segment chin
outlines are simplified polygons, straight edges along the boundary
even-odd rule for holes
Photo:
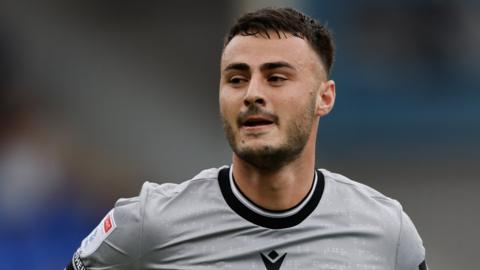
[[[283,166],[289,163],[294,157],[286,148],[279,147],[275,147],[271,144],[260,144],[262,145],[248,146],[238,147],[235,151],[236,155],[241,159],[247,163],[260,170],[265,171],[271,172],[275,171],[279,169]]]
[[[246,142],[242,144],[238,144],[236,148],[238,153],[241,155],[256,156],[263,157],[271,155],[275,155],[279,150],[280,152],[282,148],[280,144],[276,144],[271,142],[272,141],[265,141],[261,140],[263,141],[247,142]]]
[[[247,139],[239,140],[241,141],[237,144],[239,150],[251,151],[256,152],[262,152],[267,151],[270,149],[274,149],[278,147],[278,145],[271,140],[264,138],[257,138],[253,139]]]

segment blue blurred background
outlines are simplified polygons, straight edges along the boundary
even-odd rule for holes
[[[0,269],[62,269],[85,236],[91,231],[119,197],[136,196],[143,181],[180,182],[204,169],[230,163],[230,151],[218,119],[218,66],[224,33],[240,14],[265,6],[293,6],[328,24],[336,37],[337,55],[332,77],[337,83],[337,100],[333,113],[321,120],[317,151],[318,166],[339,172],[371,186],[400,201],[416,224],[425,243],[430,269],[475,269],[480,241],[479,225],[480,95],[480,5],[477,1],[373,1],[223,1],[217,0],[206,3],[183,1],[168,2],[160,1],[22,1],[4,0],[0,5]]]

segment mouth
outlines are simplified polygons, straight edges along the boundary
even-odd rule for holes
[[[273,124],[273,121],[267,119],[257,118],[250,118],[252,119],[247,119],[243,124],[243,126],[251,127],[267,125]]]
[[[266,127],[273,125],[275,122],[273,119],[265,117],[259,116],[249,116],[241,122],[241,127],[248,129],[254,129]]]

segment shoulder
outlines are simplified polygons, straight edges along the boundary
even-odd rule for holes
[[[209,188],[217,186],[217,181],[218,171],[222,168],[210,168],[202,171],[192,178],[180,183],[166,183],[144,182],[138,196],[130,198],[121,198],[116,202],[113,211],[115,220],[123,219],[123,221],[130,223],[143,223],[144,216],[150,211],[153,203],[156,209],[162,209],[162,203],[167,203],[176,199],[186,193],[191,193],[192,190],[197,191],[203,188]]]
[[[330,189],[329,191],[334,193],[338,196],[343,195],[342,197],[355,203],[374,205],[385,209],[389,209],[397,213],[399,219],[402,207],[398,201],[387,196],[378,191],[373,188],[359,182],[353,180],[343,175],[329,171],[325,169],[320,169],[325,179],[325,184],[326,188]]]
[[[192,190],[204,187],[206,188],[213,187],[217,185],[218,173],[223,167],[218,168],[212,168],[203,170],[192,178],[183,182],[179,183],[164,183],[160,184],[152,182],[145,182],[142,187],[138,199],[142,205],[150,203],[153,201],[159,201],[172,200],[181,195]]]
[[[160,184],[149,182],[144,182],[139,195],[131,198],[122,198],[117,201],[113,208],[93,231],[83,240],[72,261],[75,269],[94,267],[103,267],[107,268],[116,264],[116,269],[136,269],[138,261],[142,256],[154,235],[159,232],[159,225],[166,225],[170,218],[178,213],[180,208],[175,205],[179,201],[186,205],[193,203],[191,199],[196,194],[200,197],[199,191],[213,189],[218,185],[216,181],[220,167],[204,170],[191,179],[179,184],[169,183]],[[188,193],[187,199],[183,196]],[[164,234],[159,237],[169,236]]]
[[[322,199],[326,205],[328,203],[328,208],[335,212],[342,213],[348,216],[350,224],[354,223],[357,227],[362,226],[366,226],[370,229],[375,228],[375,232],[380,235],[385,239],[388,239],[389,245],[394,244],[397,240],[402,224],[402,216],[403,210],[401,204],[397,201],[364,184],[357,182],[339,174],[322,169],[325,180],[324,195]]]
[[[419,265],[425,260],[425,251],[422,240],[409,216],[405,212],[401,204],[397,201],[366,185],[350,179],[340,174],[334,173],[324,169],[320,169],[325,179],[325,192],[328,192],[327,197],[335,204],[343,205],[363,220],[375,220],[375,223],[382,224],[386,234],[389,235],[396,244],[396,269],[400,270],[407,269],[419,269]]]
[[[210,215],[212,210],[216,208],[219,204],[218,200],[222,198],[218,182],[218,173],[221,168],[213,168],[202,171],[192,178],[179,184],[171,183],[158,184],[149,182],[144,183],[139,196],[142,234],[141,238],[143,253],[147,253],[159,246],[174,240],[180,234],[184,234],[183,229],[193,227],[194,223],[199,221],[202,214],[206,212]]]
[[[218,189],[218,173],[222,168],[211,168],[202,171],[190,179],[180,183],[165,183],[145,182],[142,187],[139,196],[128,199],[121,199],[116,202],[115,209],[122,206],[123,204],[134,203],[135,207],[130,207],[129,211],[138,214],[143,226],[152,222],[159,223],[158,217],[164,217],[169,214],[177,215],[177,210],[186,205],[190,205],[195,201],[202,197],[203,194],[211,193],[212,190]]]

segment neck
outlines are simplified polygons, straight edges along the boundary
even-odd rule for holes
[[[248,198],[261,207],[271,210],[285,210],[293,207],[299,203],[308,193],[311,187],[314,176],[315,164],[315,141],[309,141],[302,152],[297,159],[275,171],[268,171],[260,170],[233,154],[233,173],[236,183],[240,189]]]

